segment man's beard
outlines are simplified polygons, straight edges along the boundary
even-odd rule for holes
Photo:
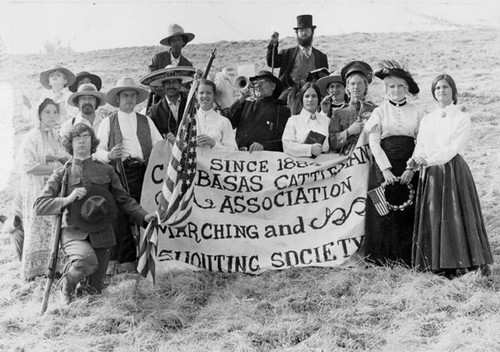
[[[94,113],[95,109],[91,104],[87,103],[82,105],[81,110],[82,114],[86,115],[90,115],[90,114]]]
[[[298,36],[297,35],[297,40],[298,44],[304,47],[308,47],[312,45],[313,39],[313,35],[310,36],[306,38],[302,38]]]

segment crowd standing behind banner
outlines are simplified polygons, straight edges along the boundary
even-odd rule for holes
[[[314,158],[325,152],[344,153],[347,146],[354,146],[363,130],[368,134],[370,147],[375,160],[370,173],[369,189],[400,183],[403,189],[386,190],[390,202],[401,203],[406,196],[408,185],[416,187],[418,167],[424,172],[419,181],[416,204],[416,223],[413,231],[414,207],[410,204],[385,216],[378,214],[370,200],[367,206],[365,255],[379,265],[395,260],[420,269],[446,273],[481,268],[486,273],[492,257],[472,176],[461,156],[468,134],[470,119],[455,106],[457,91],[453,80],[448,75],[440,76],[433,82],[432,93],[438,103],[439,109],[423,118],[419,134],[419,124],[423,113],[407,101],[404,96],[417,94],[419,90],[410,73],[395,62],[386,62],[375,75],[384,80],[387,99],[379,108],[365,99],[374,72],[367,62],[356,60],[348,63],[339,71],[309,83],[328,73],[327,56],[312,46],[315,27],[311,15],[299,15],[295,29],[298,46],[278,52],[278,34],[274,33],[266,54],[267,63],[272,69],[279,67],[279,78],[265,69],[249,79],[254,98],[247,89],[230,107],[231,100],[217,92],[228,90],[206,80],[201,81],[197,94],[199,108],[196,115],[198,132],[197,147],[227,151],[283,151],[292,156]],[[42,274],[44,257],[30,258],[34,244],[33,239],[33,224],[37,224],[37,235],[46,242],[51,232],[46,219],[33,216],[32,205],[49,172],[64,162],[57,134],[53,133],[55,125],[65,121],[60,135],[74,134],[74,126],[82,124],[96,131],[100,143],[93,157],[101,163],[111,163],[134,199],[139,202],[144,175],[152,148],[163,137],[173,144],[186,103],[183,87],[193,80],[196,71],[180,51],[195,35],[185,32],[178,24],[169,26],[168,36],[160,41],[170,49],[154,55],[148,70],[152,72],[140,82],[149,86],[152,93],[138,86],[132,78],[121,78],[107,94],[100,92],[102,82],[100,77],[84,71],[75,76],[70,70],[57,65],[41,73],[40,82],[48,91],[42,95],[51,97],[36,114],[41,124],[25,136],[19,154],[24,170],[22,181],[26,186],[22,201],[25,237],[22,254],[22,278],[29,279]],[[131,225],[122,212],[113,222],[117,246],[111,258],[127,265],[127,271],[135,271],[136,251]],[[291,86],[303,88],[299,95],[297,115],[292,116],[285,102]],[[95,110],[106,101],[119,110],[102,122]],[[228,84],[235,88],[229,67],[216,80],[220,86]],[[136,105],[146,100],[150,96],[148,117],[135,112]],[[450,191],[440,197],[437,188],[451,184]],[[31,272],[30,260],[43,264]],[[52,123],[46,122],[46,109],[50,110]],[[444,222],[452,224],[451,231],[442,226]],[[446,134],[437,138],[436,131]],[[450,204],[452,199],[458,199],[458,203]],[[222,109],[224,116],[213,108]],[[418,145],[413,152],[415,137]]]

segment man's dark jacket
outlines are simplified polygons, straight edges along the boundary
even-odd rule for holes
[[[278,49],[277,45],[274,49],[274,68],[280,68],[278,76],[282,83],[284,88],[288,88],[294,83],[301,83],[299,82],[293,82],[290,74],[293,69],[296,57],[300,49],[298,46],[281,50],[278,54]],[[324,67],[328,69],[328,60],[326,54],[325,54],[313,47],[312,50],[315,60],[315,69]],[[267,50],[267,55],[266,57],[268,66],[272,68],[272,59],[273,45],[270,43]]]
[[[167,102],[165,97],[163,98],[157,103],[151,106],[146,114],[151,118],[161,135],[165,135],[169,132],[171,132],[175,135],[177,134],[179,123],[181,119],[184,112],[187,100],[187,97],[185,93],[181,91],[180,96],[180,100],[181,98],[178,114],[178,120],[176,120]]]

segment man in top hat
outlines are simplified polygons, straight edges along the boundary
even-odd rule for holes
[[[103,280],[109,260],[110,250],[116,243],[115,234],[111,225],[118,207],[142,226],[145,222],[154,221],[156,215],[147,213],[123,188],[116,173],[112,167],[92,160],[91,156],[99,142],[92,128],[86,124],[76,124],[65,136],[63,143],[66,149],[73,157],[66,165],[58,169],[51,175],[44,188],[40,197],[36,200],[34,205],[37,215],[52,215],[63,214],[61,229],[61,247],[68,260],[64,273],[60,281],[62,298],[67,303],[71,303],[77,284],[87,278],[86,287],[90,292],[100,293],[103,285]],[[65,194],[60,194],[65,172],[67,172],[67,182]]]
[[[68,99],[68,104],[79,108],[79,112],[76,117],[66,120],[61,127],[60,134],[63,138],[71,130],[72,126],[79,123],[83,123],[91,127],[97,132],[102,119],[102,116],[96,114],[97,107],[104,106],[106,103],[106,95],[103,93],[98,91],[98,88],[93,83],[85,83],[78,86],[78,91],[72,94]]]
[[[313,23],[313,19],[312,15],[299,15],[297,18],[297,27],[294,27],[297,39],[298,46],[282,50],[278,53],[278,41],[279,37],[278,33],[274,33],[268,46],[266,59],[269,67],[274,68],[280,68],[279,73],[279,78],[283,84],[284,89],[292,86],[295,84],[301,84],[305,82],[310,72],[316,69],[329,67],[327,57],[325,54],[313,47],[313,42],[314,32],[316,27]]]
[[[74,93],[77,92],[79,86],[83,84],[91,83],[92,84],[96,87],[97,91],[100,91],[102,86],[102,82],[101,78],[97,75],[90,73],[86,71],[83,71],[76,74],[75,80],[72,84],[68,86],[69,90]]]
[[[281,139],[287,121],[291,114],[289,108],[281,102],[278,98],[282,91],[281,85],[281,81],[270,72],[264,70],[259,72],[256,76],[250,78],[250,82],[254,87],[257,100],[247,100],[245,94],[231,106],[231,121],[232,125],[236,130],[236,142],[240,150],[257,151],[265,150],[272,151],[283,151]]]
[[[359,135],[362,131],[364,127],[364,123],[368,120],[372,112],[377,106],[371,102],[366,100],[368,90],[368,86],[372,81],[373,75],[373,71],[370,65],[362,61],[352,61],[344,66],[341,71],[341,79],[345,82],[346,88],[349,98],[349,104],[333,112],[329,129],[329,137],[330,149],[336,151],[340,151],[348,144],[350,146],[356,142]]]
[[[334,72],[327,76],[319,79],[316,83],[320,89],[321,93],[324,97],[321,103],[321,108],[324,113],[329,117],[331,117],[334,111],[342,108],[347,105],[348,101],[347,95],[345,91],[345,83],[342,79],[340,72]]]
[[[148,91],[138,86],[132,78],[124,77],[119,79],[115,87],[111,88],[106,95],[107,102],[119,110],[101,122],[98,133],[99,145],[94,155],[96,159],[104,163],[111,163],[120,172],[119,162],[122,162],[125,175],[120,176],[126,180],[131,195],[136,201],[140,201],[143,180],[148,160],[153,146],[163,138],[150,118],[134,111],[136,106],[148,97]],[[114,259],[121,263],[124,270],[131,271],[135,270],[136,251],[134,239],[129,226],[126,221],[121,221],[120,215],[115,223],[115,231],[119,237]]]
[[[161,135],[172,143],[175,141],[175,137],[177,133],[180,121],[185,110],[187,99],[187,94],[181,90],[182,84],[191,82],[196,71],[191,67],[182,67],[168,66],[167,68],[160,70],[148,75],[146,79],[141,79],[142,83],[152,86],[161,86],[165,94],[160,101],[150,107],[147,113],[154,123]]]

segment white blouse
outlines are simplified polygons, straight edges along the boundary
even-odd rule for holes
[[[458,154],[462,153],[465,149],[470,134],[471,122],[470,117],[464,113],[455,105],[450,105],[443,109],[439,108],[424,117],[421,122],[419,134],[417,138],[417,144],[412,157],[421,156],[426,160],[429,166],[445,164]]]
[[[215,145],[212,149],[216,150],[237,151],[238,149],[235,139],[235,135],[230,120],[211,109],[206,111],[199,109],[196,114],[197,130],[197,135],[206,135],[215,140]]]
[[[408,136],[414,138],[417,136],[420,122],[424,114],[423,110],[411,104],[407,103],[402,106],[395,106],[388,101],[386,101],[378,107],[374,109],[364,128],[368,135],[370,149],[375,160],[381,171],[391,168],[391,163],[381,147],[381,140],[390,136]]]
[[[322,134],[326,137],[322,146],[322,151],[325,152],[329,151],[328,131],[330,120],[323,112],[315,112],[315,118],[311,118],[312,114],[303,108],[300,113],[300,114],[292,116],[287,121],[282,137],[283,148],[285,153],[292,156],[311,156],[311,144],[304,144],[310,131],[314,131]]]

